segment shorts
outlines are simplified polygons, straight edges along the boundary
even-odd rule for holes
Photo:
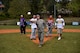
[[[61,28],[57,28],[57,32],[58,34],[62,34],[62,29]]]

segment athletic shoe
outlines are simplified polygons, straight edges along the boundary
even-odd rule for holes
[[[33,40],[31,37],[30,40]]]
[[[33,38],[33,40],[36,40],[36,38]]]
[[[30,40],[36,40],[36,38],[30,38]]]
[[[61,37],[58,37],[58,40],[61,40]]]
[[[39,45],[39,47],[42,47],[42,45]]]

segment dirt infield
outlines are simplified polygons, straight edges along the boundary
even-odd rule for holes
[[[0,34],[13,33],[19,33],[21,31],[18,29],[1,29],[0,32]],[[80,29],[64,29],[63,32],[80,32]],[[57,34],[52,34],[52,37],[44,37],[44,43],[49,40],[57,36]],[[39,44],[39,41],[37,37],[36,40],[32,40],[33,42]],[[26,32],[31,32],[31,29],[26,29]],[[56,32],[58,30],[54,29],[53,28],[53,32]],[[27,37],[30,37],[30,34],[26,34]],[[46,28],[45,31],[47,31]],[[37,36],[37,35],[36,34],[36,36]]]
[[[44,43],[49,40],[50,40],[58,35],[56,34],[52,34],[51,36],[47,37],[44,35]],[[34,43],[39,44],[38,35],[36,35],[36,40],[32,40]],[[29,35],[26,36],[29,37],[30,37],[30,33]]]
[[[18,29],[1,29],[0,32],[0,34],[7,33],[17,33],[21,31]],[[64,29],[63,32],[80,32],[80,29]],[[26,29],[26,32],[31,32],[31,29]],[[53,32],[56,32],[56,29],[53,29]],[[45,31],[47,31],[46,28]]]

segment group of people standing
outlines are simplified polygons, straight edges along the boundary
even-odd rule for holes
[[[36,40],[36,30],[38,30],[38,35],[39,43],[39,47],[42,47],[44,38],[44,31],[45,27],[47,27],[47,31],[48,30],[46,34],[46,37],[51,36],[53,27],[54,25],[56,30],[57,29],[58,36],[58,40],[59,40],[63,37],[61,37],[62,35],[62,31],[65,25],[64,19],[60,16],[62,15],[58,15],[58,17],[55,22],[54,19],[52,15],[50,15],[48,19],[46,20],[48,21],[43,20],[41,16],[39,15],[33,15],[33,18],[30,19],[31,30],[31,34],[30,39],[32,40]],[[25,26],[26,28],[25,20],[23,15],[21,15],[20,22],[20,27],[21,33],[24,33],[25,35]]]

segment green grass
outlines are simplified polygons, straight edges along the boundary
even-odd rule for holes
[[[18,29],[19,27],[20,26],[14,25],[0,25],[0,29]]]
[[[80,29],[80,25],[78,26],[66,25],[65,28],[68,29]]]
[[[33,43],[29,38],[24,35],[22,35],[18,33],[15,33],[11,34],[0,34],[0,53],[80,53],[80,33],[63,33],[63,39],[60,41],[57,40],[57,37],[54,38],[48,41],[44,44],[42,48],[40,48],[39,49],[38,44]],[[19,26],[13,25],[0,25],[0,29],[19,29]],[[80,26],[76,26],[68,25],[64,27],[67,29],[80,29]],[[30,28],[30,26],[25,27],[28,28]],[[55,31],[54,33],[56,33]],[[29,32],[28,34],[30,34]]]
[[[19,29],[20,27],[16,25],[0,25],[0,29]],[[25,27],[28,28],[30,28],[30,26]]]
[[[56,37],[46,42],[42,48],[39,48],[37,44],[33,43],[29,38],[24,35],[18,34],[20,33],[17,33],[13,34],[0,34],[0,53],[80,53],[80,49],[79,51],[80,47],[80,33],[63,33],[63,39],[60,41],[58,41]]]
[[[80,53],[80,49],[79,51],[80,48],[79,44],[80,46],[80,41],[79,43],[80,39],[79,40],[80,35],[79,37],[80,33],[63,33],[63,39],[60,41],[55,40],[57,39],[52,40],[54,41],[53,45],[55,45],[53,47],[55,51],[53,52],[56,53]],[[56,49],[55,50],[55,48],[56,48]],[[58,52],[55,52],[56,51]]]
[[[19,29],[19,26],[15,25],[0,25],[0,29]],[[66,25],[65,28],[68,29],[80,29],[80,25],[78,26]],[[30,26],[28,26],[27,25],[26,30],[27,28],[30,29]]]

